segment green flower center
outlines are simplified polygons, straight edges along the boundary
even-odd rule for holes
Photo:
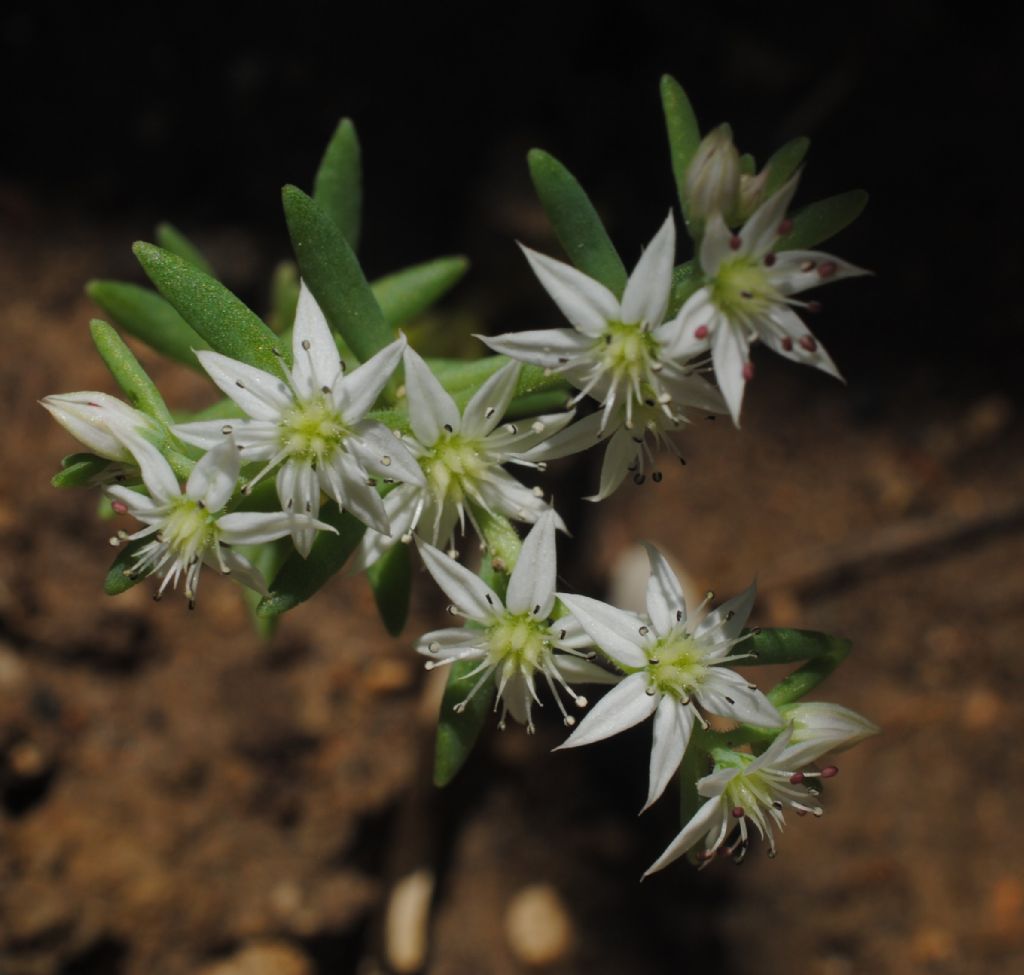
[[[325,461],[342,442],[349,432],[332,403],[325,394],[321,394],[303,403],[297,403],[287,410],[282,417],[279,427],[281,445],[293,457],[303,458],[319,464]]]
[[[215,516],[198,502],[183,495],[174,505],[160,531],[161,539],[169,548],[190,558],[204,551],[217,540],[218,532]]]
[[[704,652],[692,637],[684,634],[672,634],[657,641],[648,652],[649,662],[646,668],[652,685],[662,692],[684,699],[695,693],[703,682],[709,669],[704,662]]]
[[[740,257],[722,264],[711,284],[711,297],[718,309],[729,318],[734,320],[763,313],[772,304],[780,299],[780,295],[770,283],[763,266],[757,261],[747,257]]]
[[[606,331],[599,341],[602,364],[607,371],[638,378],[647,376],[653,363],[657,362],[660,349],[659,344],[650,332],[643,329],[640,324],[630,324],[618,322],[609,322]]]
[[[422,469],[433,492],[438,499],[447,498],[456,503],[461,502],[466,494],[465,485],[476,483],[482,479],[489,466],[479,450],[477,441],[469,441],[456,434],[445,434],[420,461]]]
[[[528,614],[515,615],[507,614],[489,627],[487,631],[489,659],[492,664],[511,663],[518,671],[528,674],[532,673],[538,668],[545,657],[551,653],[551,636],[547,625]]]

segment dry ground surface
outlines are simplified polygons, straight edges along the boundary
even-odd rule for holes
[[[731,594],[759,573],[758,623],[818,628],[851,636],[856,652],[821,692],[878,720],[886,733],[843,758],[823,819],[791,822],[774,863],[758,851],[739,869],[721,863],[698,875],[682,864],[639,886],[639,874],[675,832],[670,799],[640,820],[649,730],[575,753],[548,754],[562,730],[548,713],[536,737],[491,731],[453,789],[438,795],[426,782],[435,696],[406,640],[385,636],[362,579],[338,579],[317,600],[287,616],[269,646],[254,639],[237,592],[225,580],[207,579],[194,615],[176,598],[153,605],[147,584],[113,600],[102,595],[111,529],[95,517],[95,495],[52,490],[47,479],[72,444],[35,403],[46,392],[113,387],[87,337],[92,307],[80,287],[93,274],[130,276],[127,227],[87,230],[72,220],[43,216],[7,202],[0,265],[0,390],[5,416],[0,477],[0,955],[1,975],[370,975],[425,951],[430,975],[677,972],[705,963],[725,975],[1024,972],[1024,865],[1014,812],[1024,805],[1021,631],[1024,623],[1024,425],[1012,402],[988,393],[956,400],[925,375],[901,391],[850,389],[767,362],[752,390],[742,431],[702,421],[689,439],[688,465],[578,517],[563,569],[567,581],[599,596],[602,585],[636,589],[635,538],[657,539],[697,586]],[[198,377],[156,367],[173,406],[200,405],[209,394]],[[430,581],[420,577],[407,637],[438,622]]]

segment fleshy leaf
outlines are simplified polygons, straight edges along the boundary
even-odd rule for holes
[[[52,486],[59,488],[86,486],[92,483],[92,479],[101,474],[111,465],[112,461],[89,453],[76,453],[63,458],[61,462],[61,469],[51,479]]]
[[[362,209],[362,182],[361,149],[353,122],[347,117],[339,122],[321,160],[314,181],[313,198],[331,218],[342,233],[353,251],[358,250],[361,229]]]
[[[468,258],[460,256],[449,256],[418,264],[378,279],[371,284],[371,289],[387,322],[393,327],[401,325],[425,311],[453,287],[465,274],[469,266]]]
[[[293,326],[300,289],[300,285],[297,267],[292,261],[280,261],[274,270],[271,282],[270,310],[268,316],[268,325],[274,332],[279,334],[288,330]]]
[[[762,198],[766,199],[782,186],[794,173],[805,157],[810,145],[810,140],[804,136],[789,141],[779,148],[769,159],[765,165],[767,173],[764,187],[762,193]]]
[[[170,426],[174,421],[160,393],[133,353],[110,325],[95,318],[90,324],[91,334],[97,349],[114,378],[125,393],[131,406],[152,417],[165,426]]]
[[[366,571],[381,618],[388,632],[393,636],[398,636],[404,628],[408,614],[411,589],[411,560],[409,546],[399,543],[391,547]]]
[[[604,285],[616,295],[621,296],[625,288],[627,277],[626,269],[590,199],[574,176],[554,157],[539,149],[532,149],[528,155],[528,164],[535,189],[562,246],[573,265],[581,271]]]
[[[342,232],[322,207],[295,186],[286,186],[283,191],[284,210],[296,257],[302,277],[316,299],[332,328],[336,329],[359,360],[364,362],[393,341],[393,331],[385,319],[353,251]]]
[[[119,326],[165,356],[201,372],[202,368],[192,350],[208,350],[210,346],[178,313],[165,299],[155,292],[131,283],[105,280],[92,280],[86,286],[86,292]]]
[[[169,222],[161,222],[155,229],[157,243],[166,250],[176,255],[212,277],[217,277],[213,266],[201,251],[183,234]]]
[[[674,317],[689,298],[701,287],[703,280],[701,271],[696,261],[692,260],[673,268],[672,285],[669,304],[666,314],[668,318]]]
[[[133,576],[127,575],[126,571],[131,567],[139,550],[147,544],[151,539],[142,538],[128,543],[120,548],[107,574],[104,584],[104,592],[108,595],[113,596],[124,592],[136,585],[144,579],[147,575]]]
[[[281,359],[273,353],[283,344],[255,313],[221,283],[169,252],[146,242],[136,242],[133,251],[145,271],[162,295],[209,344],[217,352],[275,375],[281,374]],[[280,348],[286,361],[290,356],[290,348]]]
[[[311,597],[341,568],[359,544],[365,530],[365,525],[348,512],[340,512],[335,504],[331,504],[320,511],[319,518],[337,529],[338,535],[324,531],[318,534],[308,559],[292,551],[270,585],[270,594],[259,603],[258,614],[262,617],[274,616],[290,610]]]
[[[236,550],[244,557],[267,579],[274,577],[292,549],[287,539],[280,539],[260,545],[239,546]],[[261,600],[259,593],[244,585],[241,590],[253,627],[259,636],[265,640],[269,639],[276,629],[279,618],[275,616],[262,616],[258,611]],[[261,483],[270,486],[272,482],[268,480]]]
[[[864,209],[868,201],[868,194],[862,190],[852,190],[810,204],[792,216],[792,228],[789,233],[779,238],[773,249],[777,251],[812,248],[837,234],[856,219]]]
[[[472,684],[466,680],[467,675],[480,664],[475,659],[455,662],[449,669],[449,675],[440,710],[435,747],[434,784],[440,788],[450,783],[468,758],[491,711],[494,697],[493,677],[479,689],[461,712],[454,711],[455,705],[464,699]]]
[[[684,90],[674,78],[666,74],[661,79],[661,97],[669,144],[672,167],[679,199],[685,214],[686,208],[686,173],[692,159],[700,143],[700,131],[694,110]]]
[[[752,176],[756,174],[757,170],[755,157],[749,153],[745,153],[740,158],[740,171],[742,175]]]

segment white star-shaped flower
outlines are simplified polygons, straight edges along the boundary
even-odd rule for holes
[[[738,862],[744,857],[749,845],[748,819],[753,823],[762,839],[767,841],[769,858],[776,855],[773,826],[781,830],[784,825],[783,809],[788,805],[799,815],[812,814],[819,818],[824,812],[818,801],[819,791],[812,786],[815,779],[832,777],[838,771],[833,765],[817,771],[801,770],[807,760],[792,743],[793,728],[790,724],[759,757],[726,749],[714,749],[715,770],[697,782],[697,792],[707,799],[664,852],[645,873],[645,877],[662,869],[686,853],[703,837],[705,847],[698,857],[703,868],[719,854],[730,855]]]
[[[740,634],[756,598],[754,586],[702,617],[688,618],[681,586],[663,556],[651,544],[646,546],[652,568],[646,595],[647,617],[641,617],[585,596],[557,594],[598,648],[629,674],[589,712],[561,748],[589,744],[612,736],[654,716],[649,788],[644,810],[660,797],[680,764],[690,738],[694,721],[706,724],[698,706],[715,714],[762,727],[781,727],[782,718],[767,698],[744,678],[724,665],[748,656],[731,652],[744,639]],[[711,596],[696,610],[700,615]]]
[[[720,214],[714,214],[707,223],[698,258],[706,283],[686,301],[678,316],[680,343],[689,350],[703,343],[711,352],[715,376],[737,425],[746,384],[754,375],[749,353],[750,344],[759,339],[787,359],[810,365],[841,379],[831,358],[811,333],[794,308],[814,308],[811,303],[792,297],[812,287],[870,273],[827,253],[813,250],[776,250],[779,239],[791,230],[785,215],[797,187],[798,177],[794,177],[756,209],[740,230],[734,234]]]
[[[779,709],[785,723],[792,725],[793,731],[787,755],[789,762],[799,766],[815,761],[824,754],[843,751],[880,732],[880,728],[868,719],[849,708],[828,702],[810,701],[785,705]]]
[[[406,401],[413,435],[403,440],[424,473],[419,482],[399,485],[384,498],[384,506],[391,528],[390,536],[371,530],[365,534],[354,565],[363,569],[377,560],[399,537],[409,541],[413,531],[433,545],[450,546],[456,526],[464,528],[466,517],[476,526],[476,510],[533,524],[550,506],[502,468],[507,463],[538,467],[540,462],[526,460],[524,455],[540,442],[563,428],[572,417],[572,413],[551,414],[499,425],[515,393],[520,367],[512,362],[497,371],[475,392],[462,413],[420,356],[412,349],[404,350]]]
[[[179,579],[184,579],[184,591],[191,607],[194,603],[200,570],[205,563],[231,576],[265,596],[268,591],[263,577],[248,560],[232,550],[232,545],[259,544],[290,535],[296,520],[311,531],[335,529],[310,517],[281,511],[270,513],[246,512],[222,513],[235,490],[240,470],[239,450],[231,437],[224,438],[195,465],[183,492],[170,466],[157,449],[142,437],[126,434],[121,437],[137,463],[149,496],[119,485],[106,489],[117,514],[129,514],[147,526],[134,534],[121,533],[113,542],[152,539],[138,550],[129,571],[134,577],[154,573],[163,579],[155,597],[159,599],[168,585],[176,589]]]
[[[183,441],[208,449],[234,436],[243,461],[265,461],[265,467],[247,484],[247,489],[277,466],[276,489],[283,508],[297,514],[291,534],[297,551],[308,556],[316,534],[309,517],[319,513],[322,491],[373,529],[386,534],[391,530],[374,478],[423,484],[423,474],[411,455],[388,427],[365,417],[399,363],[406,339],[400,337],[346,376],[327,321],[309,290],[301,285],[293,333],[293,365],[289,373],[283,366],[279,377],[212,351],[197,351],[196,355],[215,384],[245,412],[250,419],[201,421],[178,425],[173,430]]]
[[[450,611],[477,624],[479,628],[445,628],[425,634],[416,644],[417,651],[430,658],[427,669],[461,660],[480,660],[480,664],[465,679],[477,678],[455,710],[461,711],[493,674],[498,684],[495,708],[502,707],[500,724],[503,728],[508,714],[533,732],[532,704],[541,704],[536,687],[538,675],[546,680],[568,727],[576,724],[559,697],[559,688],[580,708],[588,702],[571,687],[571,682],[614,683],[618,678],[589,661],[582,651],[591,641],[570,616],[550,621],[555,601],[556,559],[556,517],[553,510],[547,509],[528,533],[510,577],[504,603],[482,579],[428,543],[418,544],[425,566],[451,601]]]

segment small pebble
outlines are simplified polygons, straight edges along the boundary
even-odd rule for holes
[[[573,940],[573,923],[562,897],[554,887],[548,884],[533,884],[520,889],[509,902],[505,915],[504,924],[507,939],[512,952],[519,961],[530,966],[539,967],[553,964],[565,958],[571,949]]]

